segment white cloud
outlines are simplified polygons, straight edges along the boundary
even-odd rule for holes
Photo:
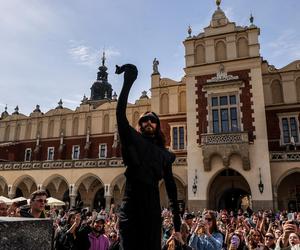
[[[99,64],[100,58],[102,57],[102,53],[101,50],[98,50],[84,44],[84,41],[80,41],[70,40],[70,48],[68,52],[75,61],[79,64],[86,65],[94,67]],[[113,57],[120,56],[120,52],[112,47],[108,47],[110,48],[105,49],[105,54],[106,58],[111,58]]]
[[[273,41],[266,45],[272,50],[272,57],[277,57],[282,56],[296,58],[296,57],[300,57],[300,47],[298,33],[291,29],[290,29],[283,31],[283,32],[277,39]]]

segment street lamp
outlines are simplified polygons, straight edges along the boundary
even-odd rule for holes
[[[194,195],[196,195],[197,189],[197,180],[198,178],[197,173],[197,169],[195,169],[195,174],[192,187],[192,192],[193,190]]]
[[[262,183],[261,172],[261,168],[259,168],[259,175],[260,181],[258,185],[259,190],[261,194],[263,193],[264,189],[264,184]]]

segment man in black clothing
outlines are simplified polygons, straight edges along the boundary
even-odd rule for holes
[[[126,116],[126,108],[130,89],[137,77],[137,70],[135,66],[130,64],[126,64],[121,67],[117,66],[116,73],[120,74],[124,72],[124,83],[119,98],[117,106],[117,121],[119,134],[121,142],[123,160],[126,167],[125,175],[126,177],[125,192],[120,211],[120,219],[119,223],[121,244],[124,250],[161,250],[161,212],[158,183],[163,177],[170,202],[170,206],[173,214],[173,222],[175,230],[179,235],[181,220],[180,222],[179,210],[177,202],[177,190],[172,171],[172,164],[175,159],[175,155],[167,150],[165,146],[164,136],[160,128],[160,121],[157,115],[153,112],[147,112],[139,119],[139,132],[130,126]]]

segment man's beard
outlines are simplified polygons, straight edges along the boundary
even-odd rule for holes
[[[94,228],[93,227],[93,232],[96,234],[104,234],[104,227],[103,227],[98,230]]]
[[[149,124],[147,125],[146,126],[141,128],[141,131],[144,135],[149,136],[155,136],[155,132],[156,132],[154,128]]]

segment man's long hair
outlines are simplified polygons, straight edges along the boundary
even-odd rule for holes
[[[154,136],[156,145],[157,145],[162,148],[165,148],[165,144],[166,142],[164,133],[162,132],[159,118],[155,112],[147,111],[140,116],[137,127],[138,133],[139,131],[142,135],[144,133],[141,122],[140,122],[142,117],[146,116],[148,114],[152,114],[157,120],[157,125]]]

